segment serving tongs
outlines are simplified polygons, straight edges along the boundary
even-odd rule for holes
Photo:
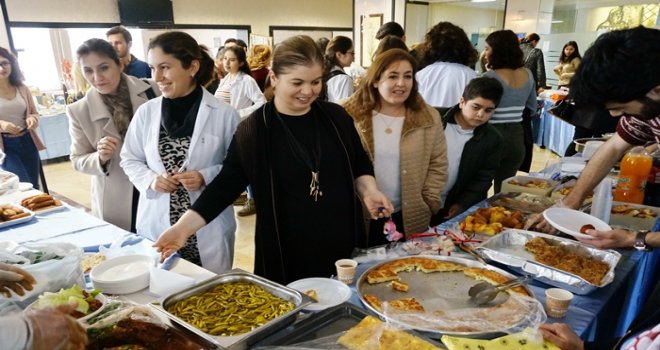
[[[470,246],[464,243],[459,243],[458,246],[459,248],[476,259],[478,261],[483,264],[486,264],[486,261]]]
[[[496,298],[499,293],[507,289],[515,287],[523,284],[531,278],[531,276],[527,275],[509,281],[497,286],[493,285],[488,282],[481,282],[474,285],[468,291],[470,298],[475,304],[480,305],[488,304]],[[497,304],[504,302],[506,298],[496,303]]]

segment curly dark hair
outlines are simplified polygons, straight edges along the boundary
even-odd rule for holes
[[[477,62],[479,54],[470,41],[463,29],[449,22],[440,22],[428,31],[425,37],[424,50],[422,58],[422,65],[425,66],[439,61],[463,64],[467,66],[472,66]]]
[[[523,67],[523,53],[520,48],[517,35],[512,30],[500,30],[494,32],[487,36],[486,42],[490,48],[490,52],[487,56],[488,62],[488,67],[492,69],[506,68],[515,69]]]
[[[10,62],[11,68],[11,72],[9,76],[9,81],[12,86],[19,86],[23,84],[24,78],[19,66],[16,56],[3,47],[0,47],[0,56],[4,57]]]
[[[640,26],[633,29],[617,30],[602,34],[585,53],[583,59],[570,83],[569,95],[575,99],[576,105],[587,108],[602,108],[606,102],[628,102],[639,99],[644,98],[649,91],[660,84],[660,30],[647,28]]]

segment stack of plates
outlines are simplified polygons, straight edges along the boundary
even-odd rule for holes
[[[149,281],[150,267],[154,266],[155,261],[152,257],[145,255],[128,255],[111,259],[104,262],[93,268],[90,275],[94,287],[102,290],[107,294],[128,294],[136,292],[149,286]]]

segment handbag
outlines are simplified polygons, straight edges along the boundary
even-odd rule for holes
[[[548,109],[548,113],[553,115],[570,124],[574,125],[574,121],[575,111],[576,110],[574,101],[571,99],[564,99],[556,102],[553,106]]]

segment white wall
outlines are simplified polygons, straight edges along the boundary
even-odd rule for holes
[[[274,1],[252,0],[195,0],[193,7],[190,0],[173,0],[174,20],[176,24],[196,24],[251,25],[253,34],[268,35],[269,25],[280,26],[351,27],[352,5],[352,0],[280,0]]]
[[[118,5],[117,0],[5,0],[10,21],[39,22],[73,22],[88,23],[92,22],[103,23],[119,23],[119,18]]]
[[[5,27],[4,14],[1,8],[0,9],[0,46],[9,49],[9,43],[8,36],[6,32]]]

